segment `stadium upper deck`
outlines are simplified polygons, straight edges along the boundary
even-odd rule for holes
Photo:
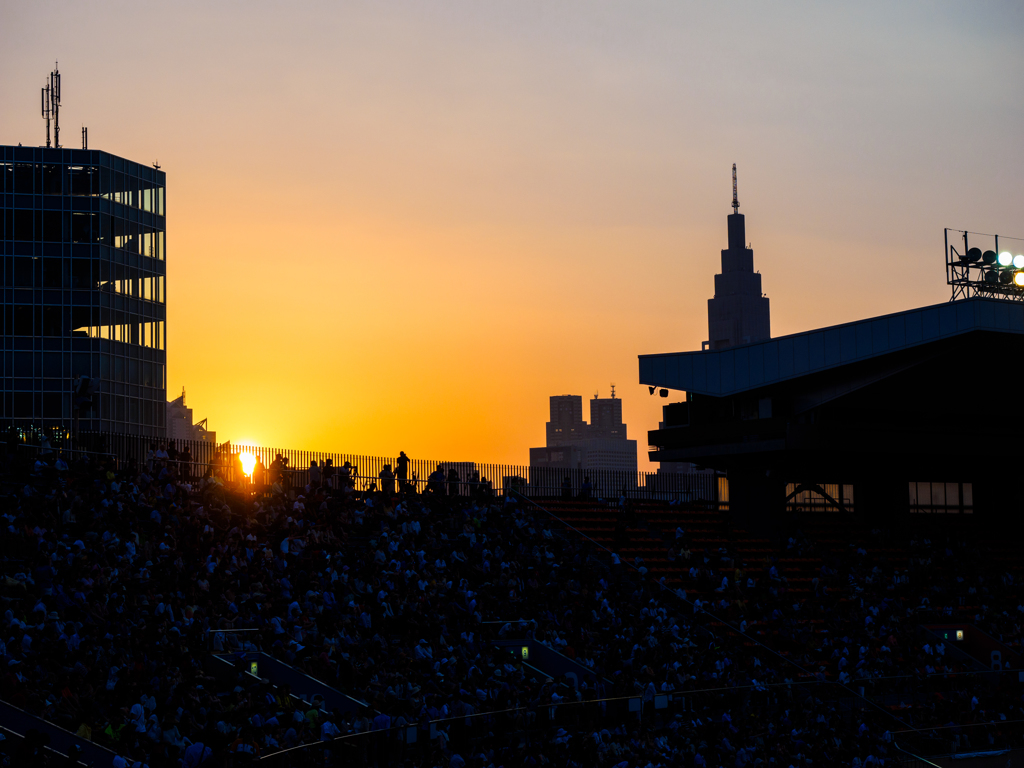
[[[640,383],[686,391],[686,400],[665,406],[663,428],[649,433],[655,461],[690,461],[728,472],[733,509],[751,519],[780,517],[795,486],[820,490],[827,485],[851,487],[847,506],[862,506],[878,516],[904,518],[911,512],[937,509],[942,513],[974,513],[991,527],[1016,524],[1022,497],[1012,474],[999,469],[1022,449],[1020,432],[1005,399],[1017,388],[1016,361],[1024,350],[1024,305],[985,298],[972,298],[721,350],[640,356]],[[937,504],[916,495],[921,484],[951,489]]]

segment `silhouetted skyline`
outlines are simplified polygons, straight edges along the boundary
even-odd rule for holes
[[[943,226],[1021,236],[1020,44],[1024,13],[1018,5],[686,6],[648,4],[299,4],[208,5],[101,6],[4,2],[0,30],[0,143],[44,144],[38,89],[58,58],[63,78],[62,143],[76,147],[80,126],[88,125],[90,146],[165,168],[168,177],[169,393],[188,386],[189,402],[224,438],[385,454],[400,446],[412,454],[512,461],[543,440],[546,396],[555,391],[589,392],[594,381],[620,381],[625,420],[638,431],[657,427],[662,403],[636,383],[636,354],[698,348],[707,337],[706,310],[722,246],[722,216],[729,213],[731,163],[739,165],[747,229],[772,307],[772,334],[780,335],[942,301],[948,296],[941,260]]]

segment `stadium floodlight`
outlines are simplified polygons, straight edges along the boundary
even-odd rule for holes
[[[946,228],[945,233],[945,260],[947,282],[951,289],[953,301],[975,297],[1013,301],[1024,303],[1024,238],[1008,237]]]

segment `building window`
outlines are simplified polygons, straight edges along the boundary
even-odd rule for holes
[[[973,514],[973,489],[971,483],[944,482],[911,482],[909,484],[909,505],[911,513],[942,514]]]
[[[13,309],[13,320],[12,325],[13,335],[18,336],[33,336],[33,306],[15,306]]]
[[[820,484],[816,486],[808,486],[798,490],[800,484],[788,483],[786,489],[787,502],[786,506],[788,511],[839,512],[840,508],[829,499],[831,499],[841,504],[845,511],[850,512],[854,511],[854,487],[850,484]]]
[[[13,417],[31,418],[33,414],[32,411],[32,404],[33,398],[31,393],[25,392],[15,392],[13,395]]]
[[[24,257],[14,257],[13,274],[13,287],[18,288],[33,288],[33,259]]]
[[[59,306],[48,306],[43,307],[42,318],[42,336],[63,336],[62,316],[62,308]]]

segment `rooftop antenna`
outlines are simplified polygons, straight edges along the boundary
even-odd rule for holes
[[[733,187],[733,197],[732,206],[734,209],[734,214],[738,212],[739,205],[738,201],[737,192],[737,173],[736,164],[734,163],[732,167]]]
[[[51,122],[51,96],[49,82],[41,90],[41,114],[46,123],[46,147],[51,148],[50,126]]]
[[[615,385],[613,382],[611,385],[611,399],[615,399]]]
[[[82,126],[82,149],[87,151],[88,147],[88,130],[86,126]]]
[[[61,148],[59,137],[59,118],[60,96],[60,74],[55,61],[55,68],[50,77],[50,85],[51,111],[53,119],[53,144],[55,148]]]

